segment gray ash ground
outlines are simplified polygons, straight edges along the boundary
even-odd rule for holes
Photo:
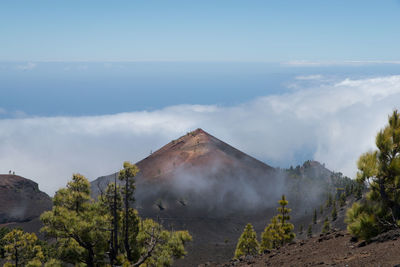
[[[345,231],[332,231],[326,234],[322,234],[306,240],[294,242],[276,250],[272,250],[262,255],[256,256],[249,256],[223,263],[209,263],[198,265],[203,267],[208,266],[222,266],[226,267],[231,266],[254,266],[252,267],[266,266],[352,266],[356,267],[361,266],[400,266],[400,230],[396,230],[381,235],[367,243],[363,241],[356,241]]]

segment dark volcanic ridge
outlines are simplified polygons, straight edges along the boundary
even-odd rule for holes
[[[24,222],[29,221],[40,216],[41,213],[52,208],[52,204],[51,198],[45,193],[39,190],[38,184],[30,180],[17,175],[5,174],[0,175],[0,224],[15,222]]]

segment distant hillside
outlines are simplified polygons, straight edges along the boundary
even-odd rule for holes
[[[312,222],[312,212],[325,202],[329,193],[335,195],[338,187],[342,187],[351,180],[325,168],[325,166],[315,161],[307,161],[302,166],[286,169],[274,168],[232,147],[201,129],[197,129],[169,143],[137,163],[140,171],[136,178],[136,206],[141,216],[159,220],[166,228],[181,229],[188,229],[195,239],[189,246],[189,255],[182,261],[176,261],[179,266],[191,266],[212,260],[221,262],[231,258],[238,238],[246,223],[251,222],[259,234],[276,212],[277,200],[285,193],[289,201],[289,206],[293,209],[292,216],[297,231],[299,225],[307,225]],[[93,196],[98,195],[110,181],[114,181],[116,174],[100,177],[92,182]],[[342,216],[338,220],[343,221]]]
[[[38,184],[28,179],[15,175],[2,174],[0,177],[0,224],[14,222],[24,222],[32,220],[38,217],[43,211],[51,209],[52,203],[51,198],[43,192],[38,189]]]

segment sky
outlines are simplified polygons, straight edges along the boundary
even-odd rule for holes
[[[296,60],[387,60],[398,59],[400,35],[398,28],[400,21],[400,2],[395,0],[380,1],[356,0],[352,1],[340,0],[273,1],[257,0],[246,1],[240,0],[218,0],[188,1],[184,0],[110,1],[97,0],[81,1],[68,0],[60,1],[30,0],[12,1],[6,0],[0,2],[0,60],[7,61],[186,61],[261,61],[276,62]]]
[[[44,1],[0,1],[0,174],[12,170],[39,183],[40,188],[51,195],[68,181],[73,173],[82,173],[91,180],[119,170],[125,160],[137,162],[166,143],[197,128],[202,128],[214,136],[275,167],[289,167],[313,158],[325,164],[329,168],[354,178],[359,154],[374,148],[374,136],[385,124],[388,116],[400,104],[400,30],[400,1],[204,1]]]

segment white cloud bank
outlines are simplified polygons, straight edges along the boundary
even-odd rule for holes
[[[327,167],[351,176],[356,172],[356,160],[361,153],[374,147],[375,133],[386,124],[387,116],[395,108],[399,108],[400,98],[400,76],[388,76],[368,79],[356,80],[348,79],[319,87],[298,89],[290,93],[257,98],[253,101],[230,107],[194,105],[180,105],[149,112],[135,112],[101,116],[79,117],[47,117],[4,119],[0,120],[0,172],[4,173],[10,170],[38,182],[41,189],[51,194],[68,181],[72,173],[79,172],[91,179],[114,172],[120,168],[124,160],[138,161],[171,140],[199,127],[251,155],[273,165],[279,164],[283,166],[302,163],[300,159],[308,156],[325,163]]]

